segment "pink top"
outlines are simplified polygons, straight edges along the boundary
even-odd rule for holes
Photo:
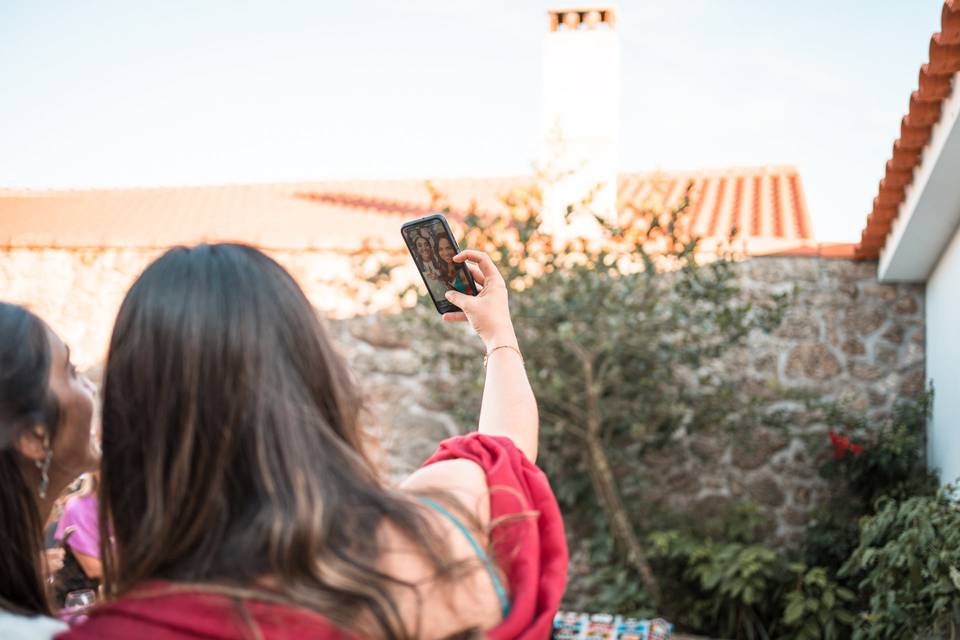
[[[69,539],[69,545],[72,550],[95,558],[100,558],[98,523],[98,502],[95,492],[81,496],[74,496],[67,501],[55,532],[55,539],[62,542],[66,528],[71,526],[75,527],[75,531]]]

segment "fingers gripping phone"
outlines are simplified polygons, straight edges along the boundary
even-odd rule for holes
[[[440,214],[432,214],[427,216],[404,223],[401,228],[401,233],[439,314],[460,311],[458,307],[446,300],[445,295],[448,290],[455,290],[468,295],[477,295],[477,286],[466,264],[453,262],[453,257],[461,252],[445,218]]]

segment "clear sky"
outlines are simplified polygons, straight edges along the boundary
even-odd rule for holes
[[[357,178],[509,175],[530,173],[539,134],[541,41],[546,30],[546,0],[410,0],[198,1],[0,0],[0,186],[41,188],[195,184]],[[622,170],[687,169],[793,163],[801,172],[818,240],[857,240],[933,34],[939,27],[940,0],[623,0],[618,6],[623,72],[621,162]]]

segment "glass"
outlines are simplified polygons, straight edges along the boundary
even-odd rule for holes
[[[64,606],[60,613],[62,618],[74,624],[84,621],[86,617],[83,613],[96,602],[97,595],[95,590],[91,589],[81,589],[83,590],[72,591],[66,594]]]

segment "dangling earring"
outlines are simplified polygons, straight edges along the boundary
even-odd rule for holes
[[[45,438],[45,447],[46,454],[43,462],[39,461],[35,461],[35,464],[41,473],[41,480],[39,488],[39,496],[41,499],[45,499],[49,483],[49,470],[52,460],[53,451],[49,447],[49,439]]]

